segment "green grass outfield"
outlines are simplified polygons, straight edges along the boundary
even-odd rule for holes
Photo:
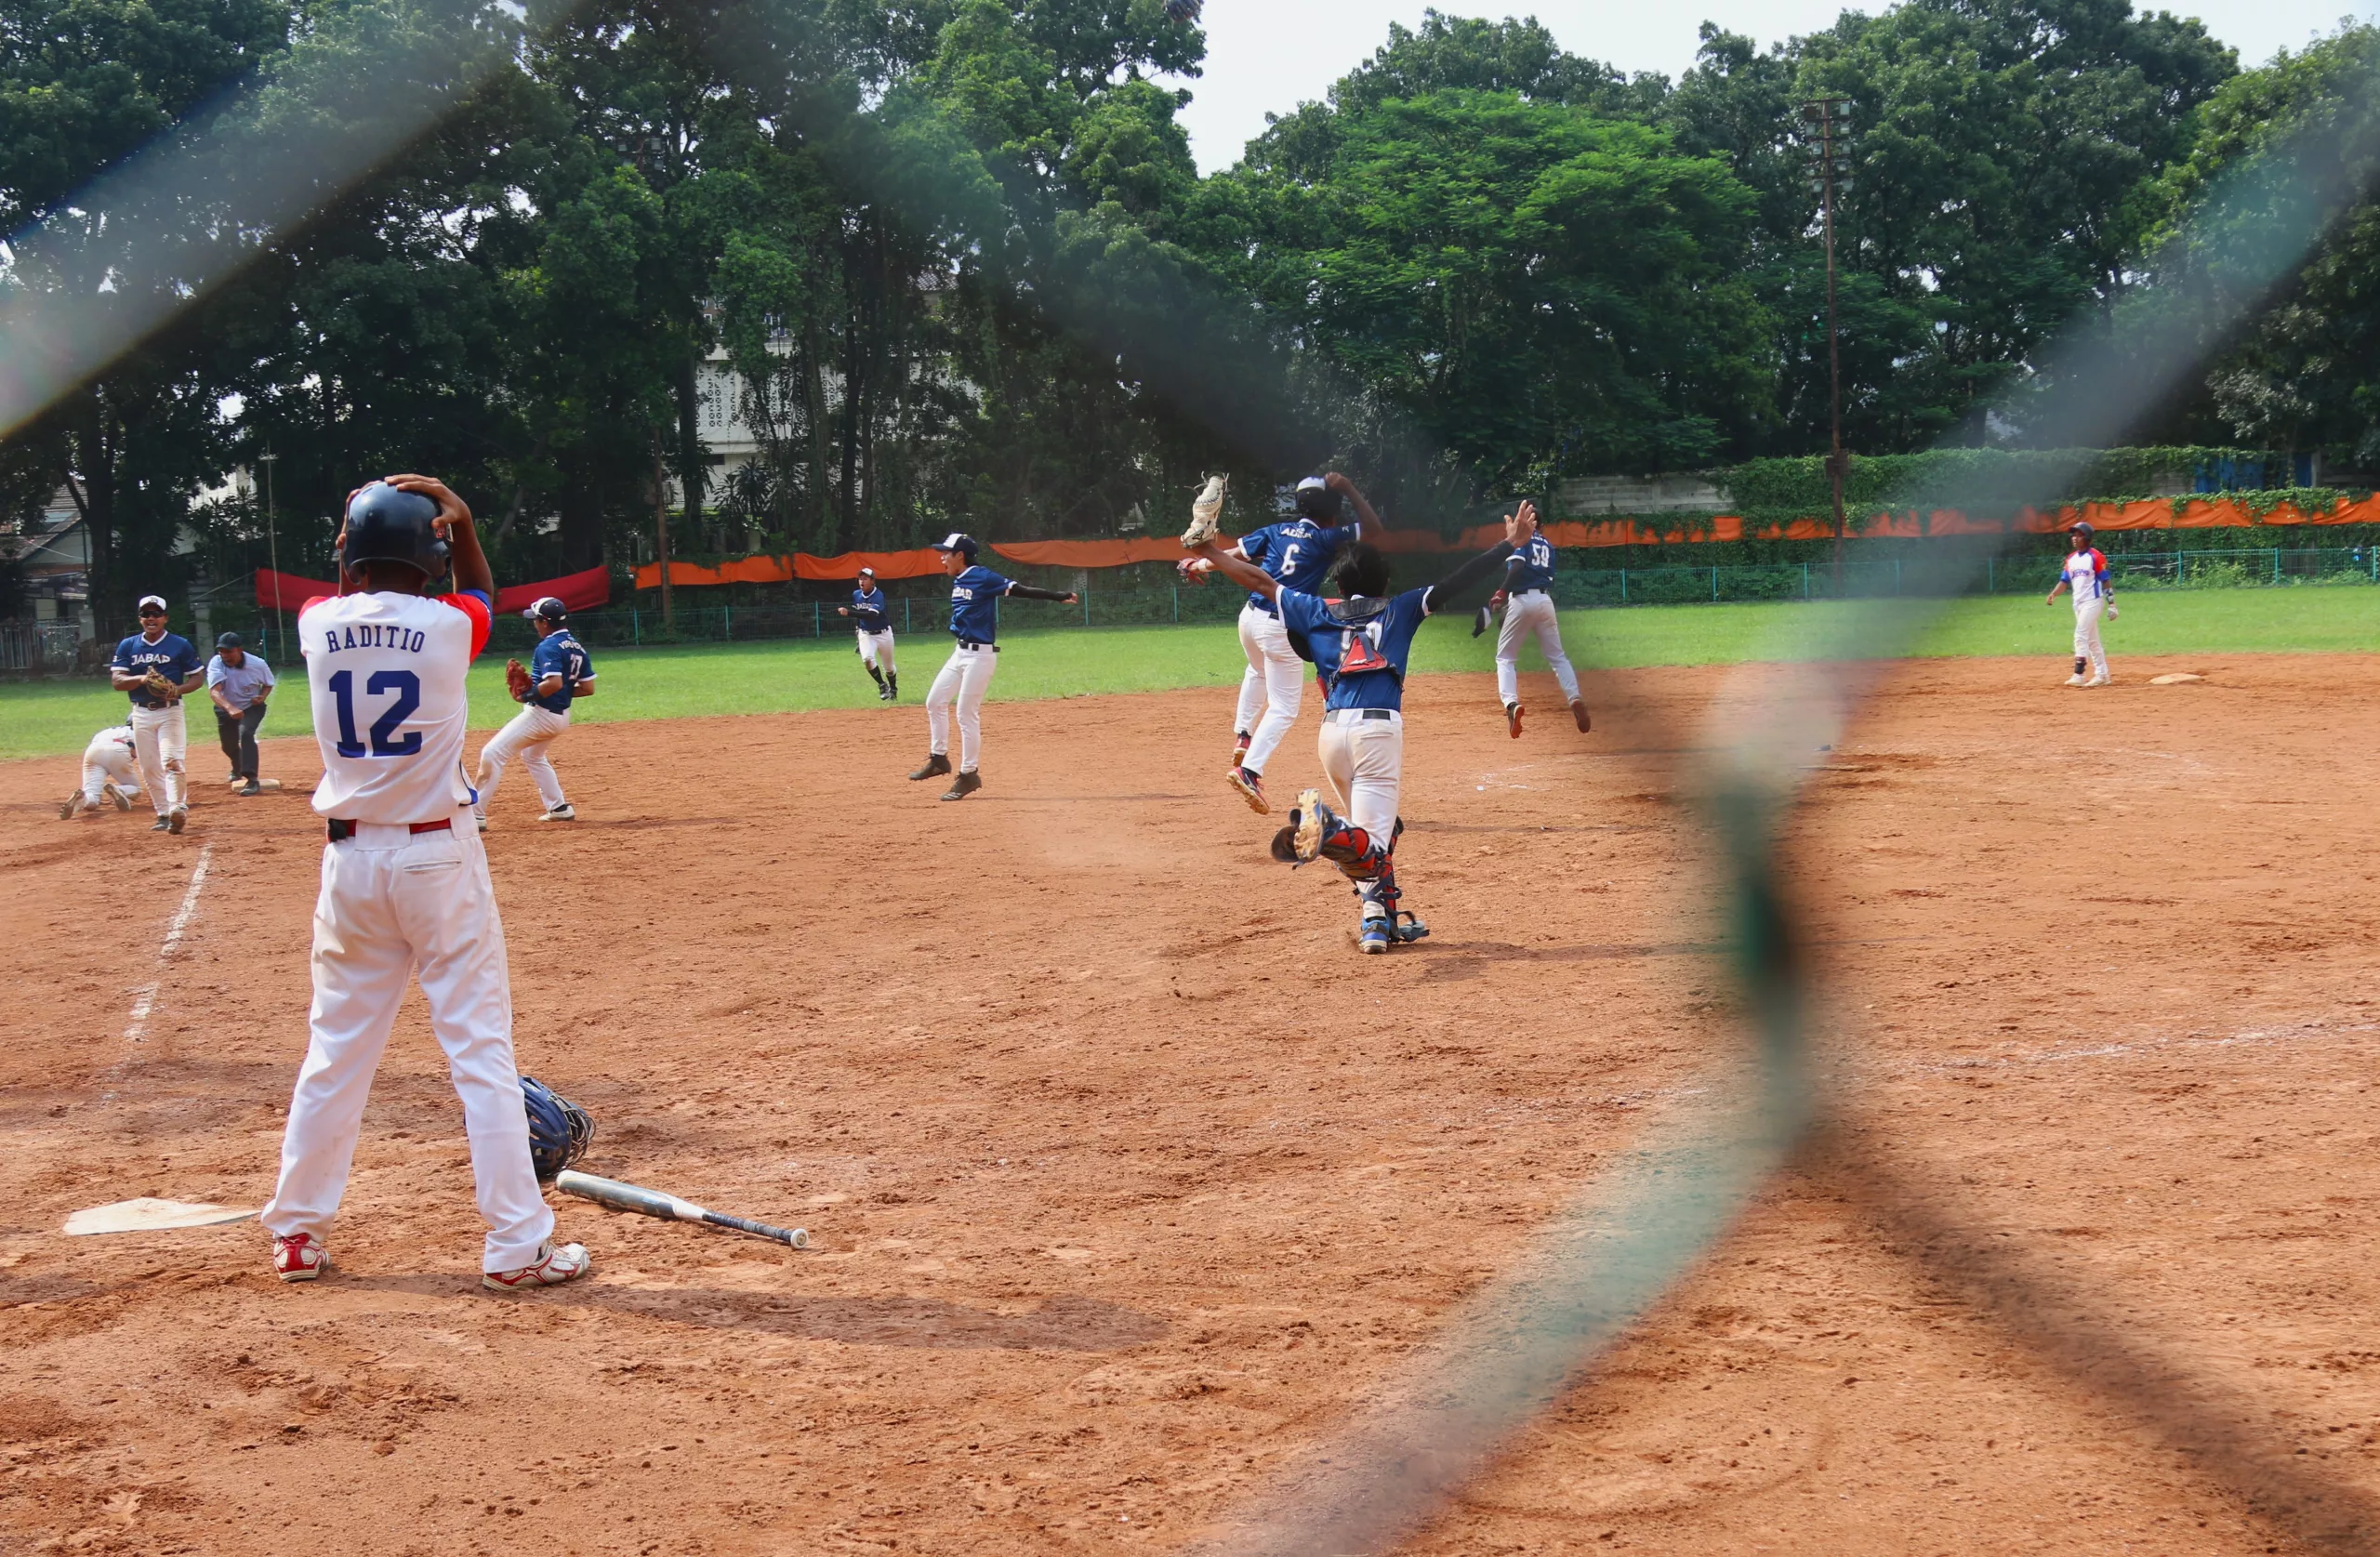
[[[867,706],[875,697],[845,637],[740,644],[597,651],[602,693],[574,710],[580,723]],[[1564,614],[1565,643],[1580,664],[1605,668],[1739,663],[1754,657],[1805,657],[1815,652],[1870,653],[1888,645],[1895,615],[1918,602],[1720,603],[1572,612]],[[2380,589],[2345,586],[2131,592],[2106,634],[2112,655],[2226,653],[2366,653],[2380,650]],[[1242,665],[1234,627],[1224,625],[1036,631],[1012,635],[991,696],[1005,701],[1236,684]],[[127,701],[99,681],[79,680],[0,685],[0,759],[78,753],[95,730],[122,719]],[[2070,608],[2028,596],[1958,600],[1923,634],[1914,652],[1926,656],[2065,655],[2070,647]],[[1412,668],[1422,672],[1491,669],[1493,635],[1473,640],[1460,617],[1426,625],[1418,638]],[[511,715],[500,658],[476,664],[469,680],[473,728],[494,728]],[[945,653],[946,639],[919,635],[901,641],[905,703],[920,702]],[[307,734],[311,727],[302,685],[284,685],[263,729],[267,737]],[[194,749],[212,751],[210,706],[192,698],[190,736]]]

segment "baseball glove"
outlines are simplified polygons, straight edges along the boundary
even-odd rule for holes
[[[178,687],[152,667],[144,674],[142,684],[147,694],[165,702],[170,703],[178,699],[179,693]]]
[[[531,694],[532,683],[530,673],[516,657],[507,660],[506,676],[509,690],[513,701],[525,703]]]
[[[1221,514],[1227,487],[1227,476],[1218,474],[1208,477],[1202,494],[1194,501],[1191,524],[1181,536],[1181,544],[1186,548],[1194,548],[1212,542],[1219,534]]]

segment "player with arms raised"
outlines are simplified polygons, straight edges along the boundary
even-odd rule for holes
[[[1344,598],[1331,600],[1285,587],[1260,568],[1223,553],[1213,545],[1211,523],[1195,522],[1183,542],[1213,561],[1218,572],[1274,600],[1290,638],[1315,663],[1329,692],[1318,747],[1322,765],[1349,810],[1343,820],[1324,804],[1317,790],[1305,790],[1272,846],[1276,857],[1297,864],[1327,857],[1354,883],[1362,906],[1357,945],[1366,954],[1385,953],[1393,943],[1415,940],[1428,932],[1415,917],[1400,910],[1393,851],[1402,826],[1398,817],[1402,756],[1402,684],[1414,634],[1423,620],[1446,608],[1468,587],[1484,581],[1535,533],[1535,509],[1526,501],[1505,521],[1506,540],[1465,561],[1438,585],[1390,596],[1390,568],[1378,548],[1361,541],[1346,547],[1330,577]]]
[[[324,1239],[343,1194],[370,1085],[408,983],[416,972],[463,1110],[480,1211],[486,1221],[483,1285],[505,1292],[552,1286],[585,1273],[590,1261],[582,1246],[553,1247],[554,1216],[538,1191],[522,1082],[515,1066],[507,953],[483,848],[470,821],[471,791],[463,772],[467,669],[488,638],[495,585],[466,505],[435,479],[407,474],[371,483],[350,495],[338,545],[341,595],[307,601],[298,620],[324,773],[312,802],[328,825],[313,924],[311,1038],[289,1108],[277,1189],[258,1219],[274,1236],[274,1271],[284,1281],[312,1281],[328,1262]],[[429,594],[451,560],[456,593]]]

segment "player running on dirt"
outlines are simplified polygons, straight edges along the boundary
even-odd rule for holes
[[[479,1208],[486,1223],[482,1284],[501,1292],[552,1286],[584,1274],[591,1261],[581,1245],[553,1246],[554,1216],[538,1189],[523,1091],[512,1048],[512,1014],[504,934],[461,761],[467,719],[466,673],[490,634],[494,582],[467,507],[439,481],[408,474],[368,484],[350,496],[337,547],[342,594],[309,600],[298,616],[324,771],[312,805],[328,825],[313,921],[311,1036],[288,1112],[277,1188],[258,1219],[274,1238],[273,1269],[282,1281],[313,1281],[328,1262],[324,1240],[342,1197],[370,1085],[408,984],[416,973],[463,1111]],[[456,592],[432,597],[428,587],[451,568]]]
[[[1303,662],[1292,648],[1273,600],[1260,592],[1251,592],[1238,617],[1238,633],[1247,663],[1236,716],[1234,760],[1225,779],[1259,815],[1271,809],[1263,788],[1263,772],[1301,711],[1304,679]],[[1346,544],[1358,538],[1378,545],[1383,533],[1378,516],[1350,478],[1336,471],[1302,480],[1293,494],[1294,517],[1247,534],[1226,554],[1257,565],[1282,586],[1306,593],[1319,589]],[[1193,556],[1178,566],[1187,580],[1199,583],[1215,569],[1209,560]],[[1342,525],[1342,497],[1355,508],[1357,523],[1353,529]]]
[[[838,607],[838,614],[853,620],[857,652],[866,671],[877,684],[879,701],[897,702],[897,673],[894,657],[894,637],[889,621],[889,605],[871,567],[863,567],[858,571],[850,606]]]
[[[1487,580],[1535,531],[1535,510],[1527,501],[1505,520],[1505,540],[1465,561],[1439,584],[1391,596],[1389,564],[1376,546],[1359,541],[1345,548],[1330,577],[1344,598],[1333,600],[1285,587],[1257,566],[1224,554],[1209,540],[1191,544],[1228,578],[1266,595],[1277,607],[1294,647],[1316,664],[1329,693],[1318,744],[1322,767],[1348,808],[1343,819],[1324,804],[1317,790],[1306,789],[1271,846],[1275,857],[1297,864],[1328,858],[1354,883],[1362,906],[1357,945],[1366,954],[1385,953],[1393,942],[1417,941],[1428,928],[1399,907],[1394,852],[1402,826],[1398,814],[1402,758],[1402,686],[1414,634],[1423,620],[1448,607],[1466,587]]]

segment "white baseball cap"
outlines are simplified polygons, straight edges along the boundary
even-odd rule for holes
[[[872,567],[863,565],[858,571],[859,576],[873,578],[876,574]]]
[[[167,602],[163,597],[155,595],[147,595],[140,598],[138,603],[137,611],[144,611],[152,606],[161,612],[167,610]]]

